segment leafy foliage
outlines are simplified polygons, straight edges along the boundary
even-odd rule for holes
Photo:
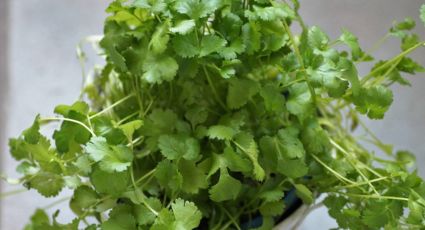
[[[425,225],[425,183],[412,169],[414,158],[407,150],[395,153],[371,133],[367,138],[393,158],[380,159],[363,147],[350,131],[361,124],[362,114],[372,119],[382,119],[393,101],[392,84],[409,84],[403,75],[424,71],[423,67],[407,55],[425,44],[412,31],[416,24],[411,18],[394,24],[388,34],[401,39],[401,53],[390,59],[377,61],[369,73],[360,78],[356,67],[358,63],[375,59],[363,50],[354,34],[346,30],[334,41],[317,26],[307,27],[298,13],[299,3],[295,0],[290,4],[283,1],[173,0],[114,0],[106,10],[111,15],[105,20],[104,36],[99,44],[104,51],[106,63],[100,71],[96,71],[84,90],[91,104],[79,101],[71,105],[58,105],[55,110],[57,117],[47,118],[37,116],[33,124],[18,137],[9,141],[11,155],[21,163],[17,170],[24,175],[20,180],[27,188],[36,190],[45,197],[57,196],[65,186],[73,190],[70,207],[77,217],[72,223],[65,225],[56,222],[57,212],[51,219],[43,210],[37,210],[26,229],[81,229],[89,216],[94,222],[85,229],[143,229],[162,230],[193,229],[239,229],[245,219],[257,215],[263,215],[263,225],[258,229],[271,229],[275,218],[283,214],[286,208],[283,200],[291,188],[305,204],[313,204],[319,194],[326,194],[325,204],[341,228],[358,229],[422,229]],[[53,120],[62,123],[49,140],[39,129]],[[302,34],[294,34],[291,29],[297,23],[302,27]],[[420,17],[425,23],[425,6],[421,6]]]

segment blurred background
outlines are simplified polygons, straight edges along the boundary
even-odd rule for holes
[[[16,164],[8,154],[7,138],[16,136],[31,124],[36,114],[40,113],[45,116],[51,115],[54,107],[58,104],[69,104],[75,101],[79,95],[81,80],[81,69],[76,54],[76,45],[84,36],[102,33],[102,27],[105,16],[104,10],[109,1],[105,0],[74,0],[70,1],[44,0],[0,0],[0,157],[1,163],[0,172],[4,172],[11,177],[17,177],[15,170]],[[425,0],[355,0],[300,0],[302,4],[301,13],[308,25],[317,25],[327,32],[334,39],[339,36],[343,27],[359,36],[360,42],[366,50],[370,49],[377,40],[384,36],[394,20],[401,20],[408,16],[413,17],[418,23],[417,32],[425,39],[425,29],[418,17],[419,7]],[[394,87],[395,98],[394,103],[384,120],[376,121],[364,121],[384,142],[391,143],[398,149],[408,149],[416,153],[420,175],[425,178],[425,75],[421,74],[410,78],[412,87]],[[61,192],[61,197],[47,200],[33,191],[29,191],[0,199],[0,229],[22,229],[29,217],[37,207],[46,207],[52,202],[71,195],[68,191]],[[328,217],[325,209],[321,208],[310,214],[300,228],[304,230],[317,229],[328,229],[336,226],[335,222]],[[375,53],[377,58],[387,58],[399,53],[399,42],[391,40]],[[412,54],[421,64],[425,64],[425,48]],[[72,219],[72,213],[65,207],[60,215],[59,221]],[[0,187],[2,192],[14,191],[21,188],[15,186],[11,186],[1,182]],[[51,211],[67,206],[66,202],[51,209]],[[364,73],[367,69],[359,69]]]

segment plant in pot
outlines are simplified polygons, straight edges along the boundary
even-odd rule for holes
[[[37,210],[26,229],[148,229],[156,230],[175,229],[270,229],[298,211],[303,216],[312,208],[323,203],[342,229],[421,229],[425,227],[425,183],[411,168],[415,157],[407,151],[394,152],[371,133],[365,138],[389,155],[382,158],[365,148],[362,141],[353,135],[353,130],[362,125],[361,116],[381,120],[391,104],[393,95],[389,87],[393,84],[408,84],[402,73],[414,74],[424,69],[407,55],[425,44],[411,31],[416,23],[410,19],[394,24],[388,35],[401,38],[401,53],[387,60],[377,61],[367,76],[359,77],[356,67],[361,62],[374,61],[373,57],[361,49],[355,36],[347,30],[333,42],[319,27],[307,27],[298,13],[299,1],[247,0],[138,0],[132,1],[116,0],[106,9],[110,16],[105,20],[104,34],[99,43],[107,63],[85,81],[81,99],[71,105],[60,105],[55,108],[55,117],[36,117],[34,123],[17,138],[10,139],[11,155],[21,162],[17,169],[23,175],[19,182],[46,197],[56,197],[66,186],[74,192],[68,204],[76,217],[69,225],[56,222],[57,212],[50,219],[44,210]],[[52,122],[61,122],[50,138],[42,134],[41,126]],[[421,18],[425,23],[425,5],[421,9]],[[292,31],[297,24],[301,31],[298,35]],[[321,193],[326,197],[319,202]]]

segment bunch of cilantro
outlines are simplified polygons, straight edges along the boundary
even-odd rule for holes
[[[345,30],[337,40],[332,40],[319,28],[305,25],[298,13],[299,1],[249,0],[116,0],[106,9],[110,16],[105,20],[104,35],[100,42],[107,63],[86,83],[83,92],[90,104],[80,100],[71,105],[58,105],[54,111],[58,116],[48,118],[37,116],[32,126],[10,142],[11,153],[15,159],[21,162],[17,169],[23,175],[20,181],[27,188],[36,190],[45,197],[55,197],[66,187],[74,192],[69,204],[76,217],[70,224],[57,223],[58,211],[51,218],[42,210],[37,210],[26,229],[149,229],[153,230],[238,229],[251,219],[262,215],[262,226],[256,229],[271,229],[285,210],[284,198],[292,188],[306,205],[317,203],[320,195],[326,196],[323,202],[341,229],[421,229],[425,227],[425,183],[412,168],[414,156],[406,151],[395,152],[371,133],[366,138],[389,155],[381,158],[362,146],[362,142],[351,133],[361,122],[360,115],[381,120],[393,101],[392,84],[410,84],[403,75],[424,71],[423,67],[407,55],[425,44],[411,30],[416,26],[412,18],[395,24],[386,37],[398,37],[401,41],[401,52],[391,59],[378,61],[360,48],[357,37]],[[61,123],[50,139],[41,133],[40,127],[55,120]],[[360,77],[356,68],[360,62],[375,61],[374,66],[366,76]],[[293,24],[303,29],[299,35],[292,32]],[[421,10],[421,19],[425,22],[425,5]]]

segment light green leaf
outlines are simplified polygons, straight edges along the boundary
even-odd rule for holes
[[[143,121],[141,120],[135,120],[130,122],[129,122],[125,124],[119,126],[119,127],[130,141],[133,139],[133,135],[135,131],[139,129],[143,124]]]
[[[200,146],[198,140],[194,138],[181,135],[163,135],[159,137],[158,146],[164,156],[168,159],[173,160],[178,159],[182,157],[189,160],[194,160],[199,156],[200,150]]]
[[[183,20],[176,23],[175,26],[171,27],[170,30],[172,33],[176,33],[184,35],[190,33],[194,28],[196,24],[195,25],[195,20],[191,19],[187,20]]]
[[[152,36],[149,46],[155,54],[160,54],[164,52],[167,48],[167,46],[170,36],[168,35],[168,31],[169,27],[168,23],[164,23],[160,26],[158,26],[156,30]]]
[[[199,54],[199,49],[195,34],[193,32],[185,35],[178,35],[174,37],[172,41],[173,43],[173,47],[176,53],[180,56],[184,58],[188,58],[193,57]]]
[[[46,197],[52,197],[58,195],[64,186],[64,181],[61,175],[49,172],[39,172],[28,181],[27,184],[30,188],[34,188],[35,189],[42,195]]]
[[[86,146],[85,150],[95,162],[100,162],[100,167],[104,170],[108,172],[112,172],[116,171],[119,172],[124,171],[131,165],[133,158],[133,153],[130,148],[122,145],[114,146],[109,145],[104,137],[93,137],[90,142]]]
[[[248,156],[248,157],[251,161],[253,166],[253,170],[254,178],[259,181],[261,181],[264,179],[265,175],[264,169],[261,166],[258,161],[258,149],[257,144],[251,135],[247,133],[241,133],[237,135],[236,136],[234,142],[239,149]]]
[[[154,174],[156,179],[158,180],[159,184],[165,188],[168,188],[174,191],[178,191],[182,186],[183,180],[182,176],[178,170],[178,167],[174,164],[172,163],[168,160],[162,160],[156,167],[155,173]]]
[[[246,53],[248,54],[252,54],[257,51],[260,50],[261,46],[261,35],[259,27],[256,23],[252,22],[250,22],[243,25],[242,30],[242,35],[243,43],[246,49]]]
[[[102,194],[102,193],[117,197],[119,196],[127,190],[129,179],[129,175],[128,171],[116,172],[112,172],[112,173],[101,170],[99,167],[95,167],[93,171],[90,175],[90,180],[94,187],[97,192]]]
[[[211,139],[226,140],[231,140],[236,133],[236,132],[233,128],[221,125],[214,125],[216,126],[211,126],[208,130],[207,134]]]
[[[179,67],[175,59],[171,57],[166,55],[162,56],[148,55],[148,56],[143,65],[144,73],[142,76],[143,79],[150,83],[161,83],[164,81],[169,81],[173,80],[177,73]]]
[[[185,229],[190,230],[194,229],[198,227],[202,218],[202,213],[201,213],[193,202],[185,201],[179,198],[178,198],[171,204],[171,208],[173,212],[178,228],[174,228],[177,229]]]
[[[227,43],[227,41],[226,40],[215,35],[207,35],[202,38],[201,46],[199,56],[202,57],[206,56],[212,53],[220,51]]]
[[[238,196],[241,189],[242,185],[240,181],[232,177],[228,174],[227,169],[222,169],[220,175],[219,181],[215,185],[210,188],[209,192],[211,200],[215,201],[216,202],[220,202],[228,200],[235,200]]]

